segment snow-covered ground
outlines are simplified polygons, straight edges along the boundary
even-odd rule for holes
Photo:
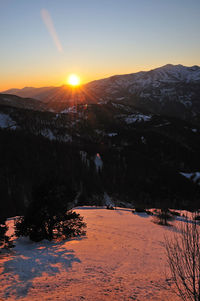
[[[107,300],[163,300],[180,300],[169,290],[165,290],[166,284],[166,258],[163,246],[164,234],[172,234],[176,227],[165,227],[157,225],[152,222],[152,217],[145,214],[133,214],[130,209],[107,210],[103,208],[89,207],[80,207],[75,210],[82,215],[87,223],[87,237],[57,243],[47,242],[34,243],[22,238],[15,242],[16,247],[7,253],[0,255],[0,300],[24,300],[29,301],[48,300],[71,301],[86,300],[91,301],[96,300],[100,301]],[[174,221],[174,225],[182,222]]]

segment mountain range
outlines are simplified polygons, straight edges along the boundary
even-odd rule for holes
[[[195,123],[199,123],[200,119],[200,66],[187,67],[180,65],[176,65],[166,64],[168,65],[148,71],[143,71],[135,73],[123,75],[117,75],[107,78],[90,82],[78,88],[73,88],[68,86],[35,88],[31,87],[26,87],[22,89],[10,89],[1,93],[12,94],[22,97],[33,98],[45,104],[45,109],[57,112],[61,112],[67,108],[75,104],[102,103],[112,102],[120,104],[126,104],[133,105],[139,109],[145,110],[151,113],[177,117],[186,120],[191,120]],[[38,103],[38,110],[42,108],[41,103]]]

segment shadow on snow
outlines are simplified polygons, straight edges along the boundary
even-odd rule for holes
[[[54,276],[60,273],[61,269],[67,270],[72,267],[73,262],[82,263],[75,255],[72,249],[67,250],[66,245],[67,241],[57,242],[53,242],[43,241],[39,243],[34,243],[25,238],[21,238],[17,240],[16,248],[14,252],[10,259],[4,263],[4,267],[3,274],[6,274],[9,280],[9,284],[4,293],[4,298],[10,298],[13,294],[17,300],[21,298],[21,297],[25,297],[28,293],[30,288],[34,287],[33,282],[34,278],[41,277],[44,273],[50,276]],[[79,238],[75,240],[83,239],[84,238]]]

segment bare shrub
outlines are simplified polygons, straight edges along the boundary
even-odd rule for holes
[[[167,259],[169,266],[170,273],[170,277],[175,285],[177,294],[181,297],[182,300],[191,300],[200,301],[200,236],[199,225],[195,222],[191,222],[187,222],[182,224],[178,232],[176,232],[172,238],[165,237],[165,246],[167,254]]]

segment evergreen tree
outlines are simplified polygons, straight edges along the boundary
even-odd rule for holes
[[[59,181],[54,178],[48,181],[36,188],[33,194],[33,200],[29,206],[25,215],[25,216],[18,219],[15,225],[15,231],[17,236],[28,236],[31,240],[35,241],[39,241],[46,239],[50,241],[54,239],[65,239],[73,236],[84,235],[86,233],[84,229],[87,225],[83,222],[83,218],[75,212],[70,211],[70,207],[74,205],[72,202],[75,196],[75,191],[72,190],[70,185],[63,181]]]

